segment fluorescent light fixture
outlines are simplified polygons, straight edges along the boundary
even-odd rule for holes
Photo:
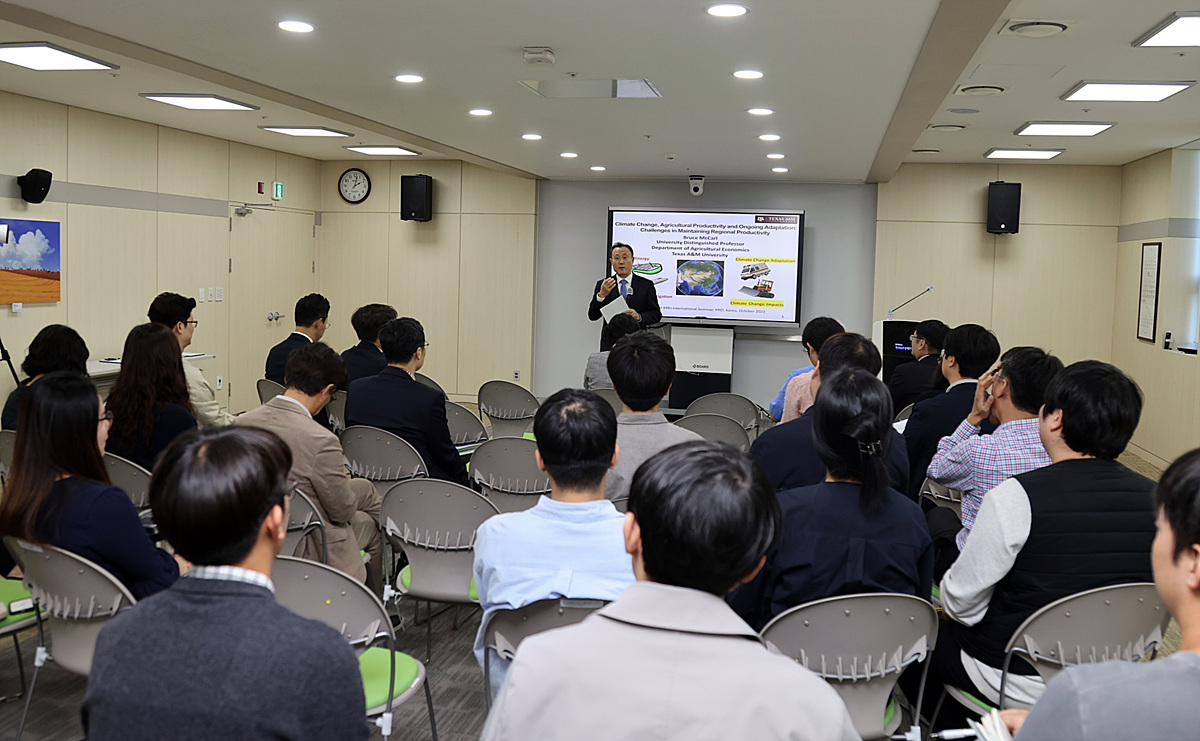
[[[1189,47],[1200,46],[1200,13],[1175,13],[1161,23],[1140,39],[1134,42],[1133,46],[1142,47]]]
[[[1094,136],[1112,127],[1114,123],[1084,122],[1028,122],[1013,133],[1022,136],[1062,136],[1083,137]]]
[[[20,42],[0,44],[0,61],[38,71],[97,70],[109,70],[120,69],[117,65],[111,64],[76,53],[46,42]]]
[[[403,74],[395,76],[394,78],[397,82],[412,84],[422,82],[424,78],[422,76],[414,74]]]
[[[591,166],[590,169],[597,172],[605,171],[606,167],[596,165],[598,166]]]
[[[748,13],[748,8],[742,5],[724,3],[712,5],[706,8],[706,12],[712,16],[724,18],[739,17]]]
[[[755,70],[739,70],[732,73],[735,78],[750,80],[760,79],[764,76],[763,72]]]
[[[379,156],[417,156],[419,153],[396,146],[387,145],[369,146],[346,146],[345,149],[366,155]]]
[[[264,130],[296,137],[350,137],[351,134],[318,126],[300,127],[260,126],[259,128]]]
[[[293,20],[286,20],[278,23],[277,26],[282,30],[294,33],[311,33],[316,27],[311,24],[306,22]]]
[[[578,157],[578,154],[574,152],[562,152],[560,155],[561,157],[570,159]]]
[[[768,159],[781,159],[785,158],[785,155],[781,153],[770,153],[766,155]]]
[[[1051,159],[1063,153],[1063,149],[1041,150],[1026,149],[1022,150],[1000,149],[991,149],[985,154],[986,158],[993,159],[1022,159],[1045,160]]]
[[[771,172],[778,173],[785,173],[789,171],[789,169],[785,167],[773,167]]]
[[[468,114],[479,117],[484,117],[492,115],[493,111],[486,109],[471,109]]]
[[[1081,82],[1065,94],[1062,99],[1068,101],[1117,102],[1158,102],[1192,86],[1195,82],[1170,82],[1166,83],[1148,82]]]
[[[758,137],[761,141],[773,142],[781,140],[781,136],[776,134],[763,134]]]
[[[191,110],[205,110],[242,111],[259,110],[258,106],[241,103],[227,98],[205,94],[149,94],[143,93],[139,95],[147,99]]]
[[[542,135],[534,133],[528,133],[522,135],[522,139],[530,141],[537,141],[542,139]]]
[[[747,113],[758,116],[764,116],[771,115],[775,112],[771,109],[767,108],[752,108],[747,110]]]

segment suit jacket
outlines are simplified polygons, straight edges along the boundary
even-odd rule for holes
[[[906,441],[910,475],[907,491],[912,499],[919,498],[920,488],[925,479],[929,465],[936,453],[938,443],[942,438],[951,434],[971,411],[977,384],[969,381],[916,404],[905,426],[903,436]],[[980,431],[989,435],[996,427],[985,420]]]
[[[232,422],[233,416],[221,408],[215,396],[215,392],[205,378],[201,369],[184,359],[183,366],[189,394],[189,400],[193,408],[198,425],[202,427],[227,425]]]
[[[415,448],[429,469],[431,477],[448,480],[467,486],[468,482],[465,465],[451,438],[447,422],[445,398],[440,392],[413,379],[405,370],[389,366],[374,376],[359,379],[350,384],[346,405],[346,421],[348,426],[368,425],[389,431],[404,439]]]
[[[932,390],[935,379],[940,373],[937,355],[926,355],[914,361],[904,363],[894,368],[888,381],[888,386],[893,399],[894,411],[898,413],[910,404],[914,404]]]
[[[661,321],[662,315],[655,285],[651,280],[631,273],[626,302],[628,307],[638,312],[641,317],[639,324],[642,329]],[[603,278],[594,285],[588,311],[589,320],[594,321],[601,319],[601,308],[612,302],[620,296],[619,285],[613,289],[603,301],[597,299]],[[602,336],[600,351],[611,350],[611,344],[605,342]]]
[[[372,343],[359,341],[359,343],[343,352],[341,356],[346,366],[349,382],[365,377],[372,376],[376,374],[387,366],[387,362],[382,350]]]
[[[254,584],[188,577],[118,616],[100,632],[81,714],[86,737],[96,741],[154,739],[185,741],[212,739],[319,741],[330,739],[364,740],[369,738],[362,682],[354,652],[337,631],[323,624],[297,616],[278,604],[269,590]]]
[[[365,570],[357,541],[350,525],[355,512],[373,510],[378,518],[378,503],[370,501],[373,496],[377,501],[378,495],[373,485],[359,490],[353,487],[343,464],[343,452],[337,436],[319,424],[299,405],[290,400],[276,397],[257,408],[237,417],[234,424],[262,428],[279,435],[290,448],[293,460],[288,479],[300,484],[302,491],[311,498],[325,524],[329,564],[361,580],[365,579]],[[313,533],[305,542],[301,556],[315,560],[320,560],[319,534]]]
[[[291,352],[312,343],[311,339],[299,332],[293,331],[288,337],[270,349],[266,360],[264,377],[286,387],[285,376],[286,364]],[[320,424],[328,429],[332,429],[327,409],[323,409],[313,418]]]
[[[616,600],[576,625],[534,635],[524,640],[490,713],[481,738],[490,740],[602,738],[611,741],[642,739],[801,739],[817,741],[860,739],[838,694],[815,674],[775,651],[717,596],[697,590],[636,581]]]

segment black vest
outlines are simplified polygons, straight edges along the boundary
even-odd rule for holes
[[[1150,553],[1155,530],[1154,482],[1111,460],[1085,459],[1065,461],[1015,477],[1027,493],[1031,510],[1031,531],[1011,570],[997,585],[983,620],[972,628],[952,621],[949,625],[960,646],[972,657],[998,669],[1002,667],[1006,645],[1018,627],[1035,611],[1054,601],[1082,591],[1121,583],[1153,581]]]

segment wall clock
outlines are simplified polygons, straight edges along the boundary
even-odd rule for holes
[[[371,187],[370,178],[364,170],[357,168],[351,168],[343,172],[338,181],[338,191],[343,200],[352,204],[359,204],[366,200],[370,193]]]

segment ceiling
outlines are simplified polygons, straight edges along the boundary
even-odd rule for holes
[[[1032,147],[1066,149],[1055,164],[1119,164],[1200,138],[1200,89],[1189,89],[1162,103],[1071,104],[1059,98],[1080,80],[1196,80],[1200,74],[1200,49],[1137,49],[1129,44],[1181,6],[1161,0],[755,0],[743,0],[751,11],[741,18],[719,19],[704,13],[705,0],[523,0],[507,3],[481,0],[138,0],[20,0],[0,3],[0,42],[49,41],[121,66],[116,72],[34,72],[0,62],[0,89],[325,160],[359,159],[345,144],[399,144],[429,158],[460,158],[487,166],[552,179],[676,178],[699,173],[715,179],[859,182],[888,180],[902,161],[981,162],[988,148],[1030,146],[1011,132],[1028,120],[1108,121],[1118,125],[1092,139],[1040,139]],[[521,80],[646,78],[663,94],[661,99],[542,98],[517,82]],[[146,100],[137,93],[215,93],[261,107],[254,112],[193,112]],[[1002,33],[1011,19],[1062,20],[1071,26],[1060,36],[1036,40]],[[262,125],[322,125],[354,134],[351,139],[299,139],[262,131]],[[525,46],[550,46],[556,54],[554,66],[529,66],[520,53]],[[953,95],[959,84],[1005,85],[1005,94],[986,98]],[[303,19],[318,27],[309,35],[289,34],[275,27],[283,19]],[[762,70],[761,80],[737,80],[730,73],[741,68]],[[967,124],[953,134],[925,130],[929,123]],[[393,80],[401,72],[424,75],[424,82],[409,86]],[[973,116],[945,113],[953,106],[979,109]],[[774,108],[771,116],[750,116],[746,108]],[[467,115],[473,107],[495,111],[489,118]],[[779,133],[778,143],[760,142],[762,133]],[[935,155],[915,155],[911,149],[938,149]],[[540,142],[521,139],[530,132],[542,134]]]

